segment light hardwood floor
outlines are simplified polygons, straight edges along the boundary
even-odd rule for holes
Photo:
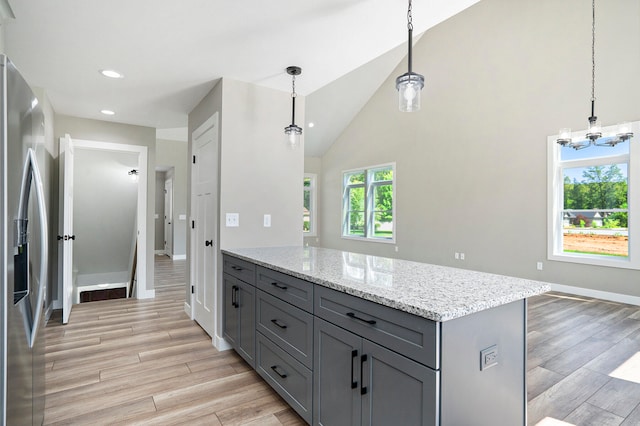
[[[69,325],[61,326],[58,317],[52,317],[46,329],[47,364],[45,424],[61,424],[238,425],[301,425],[303,421],[232,351],[219,353],[211,345],[211,339],[184,314],[184,261],[172,261],[163,256],[156,256],[156,298],[152,300],[115,300],[74,305]],[[640,307],[554,293],[529,299],[528,397],[529,425],[640,425]]]
[[[156,298],[152,300],[123,299],[81,304],[73,307],[69,324],[61,325],[58,317],[52,317],[46,328],[46,395],[45,424],[111,425],[117,424],[180,425],[300,425],[304,423],[257,374],[253,371],[233,351],[219,352],[212,347],[211,340],[184,312],[185,288],[185,261],[172,261],[164,256],[156,256]]]

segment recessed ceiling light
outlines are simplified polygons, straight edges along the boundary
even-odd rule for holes
[[[116,114],[115,113],[115,112],[111,110],[104,109],[100,111],[102,114],[111,116]]]
[[[117,71],[108,69],[103,69],[105,70],[100,70],[100,72],[103,76],[114,79],[123,78],[124,76],[123,74]]]
[[[312,128],[316,125],[312,122],[309,122],[308,125],[309,128]]]

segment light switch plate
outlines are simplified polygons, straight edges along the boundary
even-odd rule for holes
[[[269,214],[264,214],[264,227],[271,227],[271,215]]]
[[[180,214],[179,216],[179,220],[186,220],[186,214]]]
[[[239,227],[239,214],[237,213],[227,213],[226,216],[226,227]]]

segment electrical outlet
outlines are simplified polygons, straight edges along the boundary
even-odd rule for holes
[[[456,252],[454,254],[454,258],[457,260],[461,259],[460,258],[460,253]]]
[[[395,252],[398,252],[399,250],[398,246],[395,246]]]
[[[227,213],[226,216],[226,227],[239,227],[239,214],[237,213]]]
[[[460,260],[464,261],[465,259],[465,253],[460,253]]]
[[[499,358],[499,353],[497,344],[485,349],[480,352],[480,370],[482,371],[494,366],[498,364]]]
[[[271,227],[271,215],[269,214],[264,214],[264,219],[263,221],[264,227]]]
[[[543,262],[537,262],[537,270],[542,271],[543,269]]]

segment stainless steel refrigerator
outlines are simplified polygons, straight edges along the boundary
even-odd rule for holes
[[[0,237],[1,273],[2,287],[0,340],[2,359],[1,377],[2,385],[0,389],[2,401],[0,421],[2,425],[42,425],[44,415],[44,312],[48,270],[47,210],[45,204],[46,199],[38,163],[38,154],[42,154],[44,134],[44,118],[41,107],[29,86],[6,56],[0,55],[1,78],[0,89],[0,138],[1,142],[0,159]]]

